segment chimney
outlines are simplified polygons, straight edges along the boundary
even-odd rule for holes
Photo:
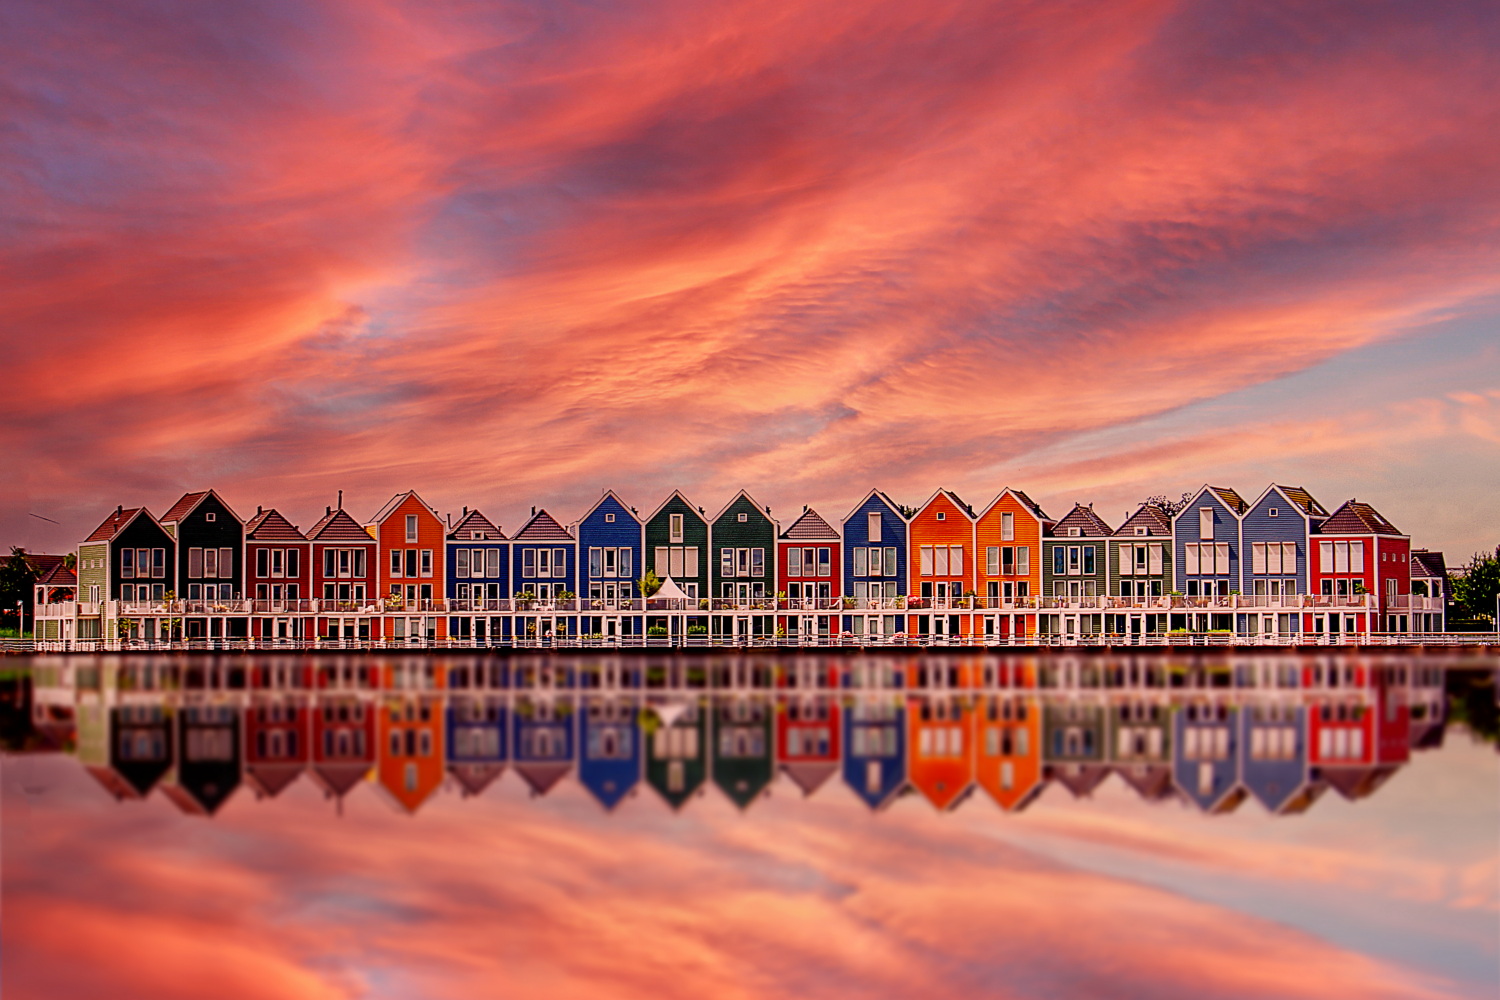
[[[535,517],[537,512],[537,508],[533,505],[531,508],[531,517]]]
[[[325,516],[331,515],[332,511],[332,506],[325,506]]]
[[[123,505],[117,505],[116,517],[122,516],[123,512]]]
[[[805,513],[809,510],[809,506],[805,504],[804,503],[803,509]]]
[[[263,508],[260,504],[257,507],[257,515],[259,515],[263,513]]]
[[[448,529],[452,530],[453,524],[451,515],[450,511],[446,516],[446,521]]]
[[[343,492],[340,488],[338,491],[338,508],[342,510],[343,509],[342,504]]]
[[[467,506],[462,507],[462,516],[466,518],[469,511]]]

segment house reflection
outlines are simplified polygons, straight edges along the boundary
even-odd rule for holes
[[[6,751],[71,753],[116,800],[145,799],[155,788],[186,813],[212,817],[244,784],[259,798],[274,798],[306,773],[335,804],[363,782],[404,812],[416,813],[438,793],[478,796],[511,769],[539,797],[570,775],[607,811],[647,784],[675,811],[712,785],[743,811],[768,792],[779,771],[805,796],[835,777],[874,812],[906,794],[919,794],[940,812],[956,808],[979,789],[1004,812],[1021,812],[1054,783],[1086,798],[1113,774],[1148,802],[1179,802],[1209,814],[1230,813],[1251,798],[1277,816],[1306,812],[1329,788],[1353,801],[1373,794],[1421,749],[1441,745],[1448,703],[1446,668],[1427,659],[1357,653],[1310,656],[1280,654],[1179,659],[1158,656],[824,655],[402,657],[43,657],[0,694]]]

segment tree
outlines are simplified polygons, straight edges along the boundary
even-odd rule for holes
[[[7,617],[14,616],[17,603],[23,603],[28,620],[32,614],[34,590],[37,575],[23,548],[12,547],[11,556],[0,563],[0,613]]]
[[[1500,594],[1500,546],[1494,554],[1476,553],[1465,567],[1450,575],[1455,603],[1471,618],[1493,621],[1496,613],[1497,594]]]
[[[1141,506],[1152,506],[1157,508],[1170,518],[1174,516],[1191,502],[1194,494],[1189,492],[1184,492],[1179,501],[1171,501],[1164,495],[1155,495],[1145,498],[1142,502]]]
[[[653,569],[647,569],[643,577],[638,580],[636,584],[638,589],[644,598],[648,598],[655,594],[662,586],[662,582]]]

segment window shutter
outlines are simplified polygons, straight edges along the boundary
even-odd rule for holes
[[[960,546],[951,546],[951,556],[950,573],[953,575],[961,575],[964,571],[964,549]]]
[[[659,574],[668,574],[669,552],[669,548],[665,546],[656,546],[653,550],[653,569]]]
[[[1282,545],[1282,552],[1283,572],[1293,574],[1297,573],[1297,547],[1295,542],[1284,542]]]
[[[1221,575],[1230,573],[1230,558],[1229,553],[1230,547],[1228,543],[1217,543],[1214,547],[1216,554],[1216,566],[1215,573]]]
[[[922,546],[919,548],[920,568],[920,575],[925,576],[933,576],[934,568],[933,546]]]
[[[1252,544],[1252,574],[1263,574],[1267,572],[1266,543],[1256,542]]]
[[[1189,575],[1198,575],[1200,570],[1199,547],[1198,543],[1186,543],[1184,549],[1183,572]]]
[[[1349,572],[1354,573],[1363,573],[1365,569],[1364,560],[1365,543],[1361,541],[1354,541],[1349,543]]]
[[[1320,560],[1319,571],[1326,574],[1333,571],[1334,563],[1334,543],[1330,541],[1320,541],[1319,546]]]
[[[949,574],[949,548],[946,546],[936,546],[933,551],[935,556],[934,575],[941,576],[945,576]]]
[[[1163,572],[1164,566],[1163,545],[1160,543],[1150,543],[1149,548],[1149,572],[1153,575],[1158,575]]]
[[[1119,569],[1119,575],[1134,575],[1134,553],[1135,547],[1132,543],[1120,544],[1118,551]]]
[[[873,512],[867,515],[867,541],[871,543],[876,543],[882,541],[882,527],[881,514]]]
[[[695,546],[683,548],[684,558],[684,577],[697,577],[699,574],[699,549]]]
[[[1210,540],[1214,538],[1214,512],[1212,508],[1199,508],[1199,532],[1201,540]]]

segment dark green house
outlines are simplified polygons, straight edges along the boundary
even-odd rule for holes
[[[674,491],[644,522],[644,564],[663,581],[669,578],[687,595],[690,603],[707,601],[710,590],[709,527],[703,512],[678,491]],[[708,615],[705,608],[703,615],[648,615],[647,627],[681,628],[707,632]]]
[[[1088,506],[1078,504],[1043,537],[1043,597],[1052,599],[1043,603],[1051,612],[1040,615],[1041,632],[1064,635],[1098,634],[1103,631],[1102,599],[1108,594],[1108,547],[1114,531]]]
[[[712,767],[713,782],[741,809],[745,809],[768,788],[773,776],[774,746],[772,734],[773,712],[769,699],[765,696],[721,695],[715,698],[713,726],[714,753]]]
[[[657,791],[673,810],[679,810],[687,800],[702,788],[708,773],[709,733],[707,705],[694,697],[683,704],[650,709],[656,725],[645,737],[646,748],[645,769],[647,783]]]
[[[762,507],[742,489],[713,520],[711,525],[712,567],[712,593],[717,635],[725,637],[769,636],[774,632],[776,587],[775,564],[776,539],[779,527],[767,508]]]

